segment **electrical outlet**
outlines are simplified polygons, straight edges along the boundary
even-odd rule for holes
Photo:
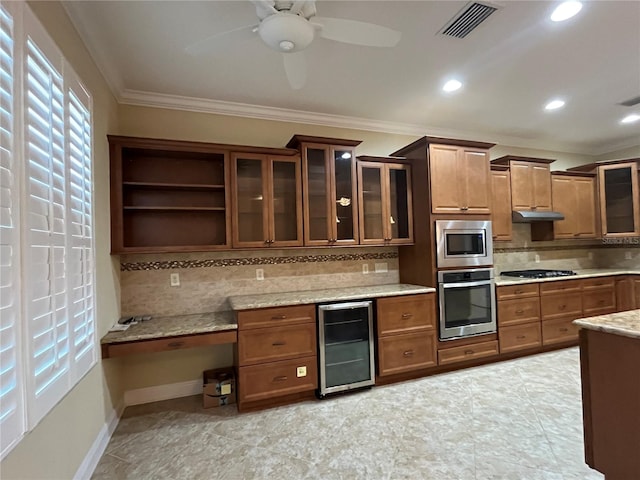
[[[364,274],[368,274],[369,272],[369,267],[366,263],[362,265],[362,273]]]
[[[626,251],[625,254],[625,260],[631,260],[632,258],[632,252],[630,251]]]
[[[307,367],[305,366],[300,366],[298,367],[297,368],[297,377],[305,377],[307,374]]]
[[[375,263],[375,272],[378,273],[384,273],[388,272],[388,267],[386,262],[382,263]]]
[[[589,260],[593,260],[593,252],[589,251],[591,252],[588,252],[588,258]]]
[[[173,288],[174,287],[180,286],[180,280],[179,273],[171,273],[170,276],[170,284]]]
[[[540,256],[537,254],[535,254],[534,261],[535,259],[535,263],[540,263]]]
[[[256,269],[256,280],[264,280],[264,270],[262,269]]]

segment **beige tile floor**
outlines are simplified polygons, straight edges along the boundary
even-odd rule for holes
[[[96,480],[111,479],[331,479],[536,480],[602,480],[603,476],[585,466],[583,456],[582,421],[578,348],[563,350],[430,377],[319,401],[313,401],[242,415],[232,406],[203,410],[200,397],[190,397],[127,408],[92,478]]]

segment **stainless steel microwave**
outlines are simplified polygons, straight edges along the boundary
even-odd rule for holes
[[[492,228],[490,220],[436,220],[436,260],[438,268],[451,267],[466,267],[493,266],[493,249]]]

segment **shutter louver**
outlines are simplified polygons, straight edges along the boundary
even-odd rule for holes
[[[70,346],[67,298],[65,200],[64,104],[63,79],[29,37],[26,44],[25,89],[25,151],[27,186],[26,225],[25,238],[27,246],[25,253],[26,304],[25,309],[29,328],[30,340],[29,349],[31,394],[28,412],[31,425],[35,425],[64,395],[69,388]]]
[[[17,172],[15,132],[14,47],[14,24],[12,15],[0,5],[0,431],[0,450],[2,457],[15,445],[25,431],[23,387],[23,373],[21,367],[21,339],[19,271],[20,267],[19,250],[19,222]]]

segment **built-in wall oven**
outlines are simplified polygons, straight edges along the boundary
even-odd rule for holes
[[[439,320],[439,336],[441,340],[449,340],[462,337],[496,332],[496,313],[494,276],[492,267],[484,269],[450,270],[438,272]]]
[[[435,220],[436,237],[437,268],[493,266],[492,226],[490,220]]]

